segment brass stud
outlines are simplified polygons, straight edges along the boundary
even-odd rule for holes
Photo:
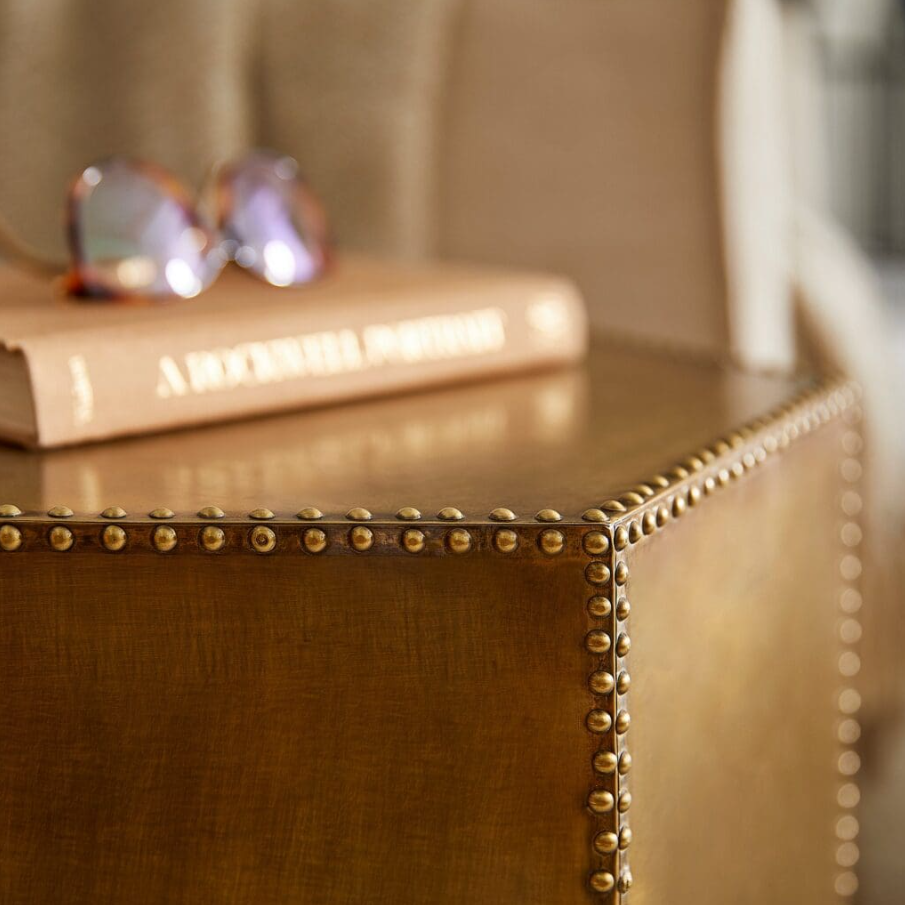
[[[593,763],[594,770],[598,773],[606,775],[614,773],[617,768],[617,758],[615,754],[610,752],[601,751],[594,754]]]
[[[156,520],[165,520],[174,518],[174,512],[166,507],[161,507],[153,510],[149,513],[149,517]]]
[[[668,471],[668,475],[678,481],[685,480],[690,477],[690,472],[684,466],[676,466]]]
[[[114,552],[119,552],[126,546],[127,540],[127,536],[125,530],[118,525],[112,524],[105,527],[102,532],[101,537],[103,546],[109,551]]]
[[[854,751],[845,751],[840,756],[838,762],[838,770],[844,776],[854,776],[859,772],[861,765],[860,757],[858,753]]]
[[[62,526],[56,526],[50,530],[48,537],[52,549],[58,552],[64,552],[70,550],[74,543],[74,537],[70,529]]]
[[[561,521],[562,517],[560,513],[553,509],[545,508],[536,513],[535,518],[537,521],[544,522],[557,522]]]
[[[464,529],[454,529],[447,534],[446,543],[451,553],[462,554],[469,552],[472,547],[472,538],[468,531]]]
[[[321,553],[328,546],[328,538],[326,532],[319,528],[309,528],[304,531],[302,537],[302,544],[305,550],[310,553],[315,554]]]
[[[224,511],[220,508],[216,506],[207,506],[198,511],[198,517],[203,519],[214,520],[224,519],[225,515]]]
[[[854,867],[858,862],[860,858],[860,852],[857,845],[852,842],[846,842],[839,845],[836,852],[836,862],[840,867],[849,868]]]
[[[700,501],[702,497],[702,493],[701,488],[697,485],[692,485],[688,491],[688,505],[691,507],[695,507]]]
[[[860,623],[854,618],[848,618],[843,621],[839,628],[839,637],[842,642],[850,645],[855,644],[861,639],[862,633],[862,628]]]
[[[602,630],[593,630],[586,635],[585,644],[588,651],[595,654],[602,654],[608,652],[611,646],[611,636]]]
[[[0,527],[0,549],[6,552],[13,552],[19,549],[22,543],[22,535],[20,530],[16,526],[5,524]]]
[[[691,471],[696,472],[701,471],[704,467],[704,463],[701,458],[693,455],[683,460],[682,464]]]
[[[632,756],[626,751],[619,756],[618,765],[618,770],[619,774],[624,776],[630,772],[632,765]]]
[[[222,528],[212,525],[208,525],[201,529],[199,533],[199,542],[201,547],[208,552],[217,552],[224,547],[226,540],[226,535]]]
[[[593,673],[589,679],[589,688],[594,694],[601,695],[606,695],[611,694],[615,686],[615,682],[611,673],[602,670]]]
[[[22,515],[22,511],[16,505],[8,503],[0,504],[0,518],[15,518]]]
[[[631,607],[629,601],[625,598],[620,598],[617,604],[616,611],[617,618],[621,621],[624,621],[628,619],[631,611]]]
[[[612,608],[610,600],[604,596],[594,596],[589,599],[587,606],[588,611],[590,615],[599,618],[605,618],[610,615]]]
[[[346,519],[353,521],[369,521],[372,519],[372,515],[370,511],[361,507],[355,507],[346,512]]]
[[[601,751],[595,754],[593,760],[593,767],[596,772],[605,775],[613,774],[617,768],[617,758],[614,753]]]
[[[717,476],[717,480],[720,486],[725,487],[729,483],[730,479],[730,473],[725,467],[719,470]]]
[[[608,552],[610,545],[610,541],[606,534],[600,531],[592,531],[584,536],[583,545],[585,552],[591,555],[601,555]]]
[[[834,890],[839,897],[845,899],[850,899],[856,894],[859,888],[859,882],[856,874],[851,871],[846,871],[838,875],[834,882]]]
[[[858,836],[860,829],[858,820],[852,815],[844,815],[836,822],[836,834],[839,839],[843,841],[852,841]]]
[[[620,829],[618,843],[619,849],[623,851],[628,848],[631,844],[633,836],[631,829],[626,826]]]
[[[840,607],[842,611],[848,614],[855,614],[862,608],[862,597],[859,591],[854,588],[845,588],[840,597]]]
[[[623,791],[619,796],[617,806],[617,810],[621,813],[625,813],[630,809],[632,802],[632,797],[631,793],[627,791]]]
[[[586,580],[590,583],[596,585],[609,584],[611,577],[611,573],[609,568],[606,564],[596,561],[591,563],[586,567],[585,572]]]
[[[682,495],[678,495],[673,499],[672,513],[675,517],[679,517],[685,513],[687,505],[686,499]]]
[[[860,710],[862,703],[861,696],[857,690],[852,688],[848,688],[843,690],[839,693],[838,700],[838,708],[840,712],[846,715],[852,715],[856,713]]]
[[[612,499],[604,502],[600,508],[608,513],[623,513],[627,511],[625,505],[618,500]]]
[[[859,655],[853,651],[846,651],[839,657],[838,664],[838,668],[841,675],[850,678],[858,674],[861,668],[861,663]]]
[[[614,535],[614,545],[616,549],[621,551],[628,545],[629,541],[628,531],[625,526],[621,525],[616,528]]]
[[[609,713],[603,710],[593,710],[586,716],[586,724],[589,731],[598,734],[603,734],[609,731],[612,726],[612,719]]]
[[[73,517],[73,512],[68,506],[55,506],[48,511],[48,515],[53,518],[59,518],[63,519]]]
[[[633,877],[630,871],[625,871],[620,877],[617,886],[620,894],[625,894],[630,890],[633,884]]]
[[[668,479],[662,475],[658,475],[651,477],[648,483],[655,487],[662,489],[666,489],[671,485]]]
[[[255,509],[249,513],[249,518],[256,520],[271,520],[275,517],[273,512],[266,508],[263,507]]]
[[[424,533],[420,530],[416,529],[408,529],[402,533],[402,545],[407,552],[415,554],[424,550],[426,541]]]
[[[298,520],[313,521],[323,519],[323,513],[315,507],[305,507],[298,512],[296,516]]]
[[[622,671],[617,675],[616,684],[617,692],[621,695],[625,695],[630,688],[631,680],[630,676],[628,672]]]
[[[604,893],[610,892],[614,889],[615,883],[614,877],[610,872],[604,871],[594,871],[590,876],[590,886],[595,892]]]
[[[107,507],[101,514],[101,517],[108,519],[118,519],[125,518],[127,515],[126,511],[122,508],[118,506]]]
[[[844,745],[854,745],[859,739],[861,735],[861,728],[858,722],[853,719],[849,718],[842,721],[837,728],[837,737],[840,743]]]
[[[661,506],[657,510],[656,519],[658,527],[664,527],[669,519],[669,512],[665,506]]]
[[[256,553],[265,554],[272,552],[276,546],[277,540],[275,532],[271,528],[264,526],[256,526],[251,531],[249,535],[250,544]]]
[[[507,508],[500,507],[494,509],[490,512],[489,517],[492,521],[503,522],[514,521],[517,517],[513,511]]]
[[[857,807],[860,802],[861,796],[860,790],[857,784],[853,783],[847,783],[839,788],[837,795],[837,804],[842,808],[847,810]]]
[[[454,507],[444,507],[438,512],[437,516],[440,520],[449,521],[459,521],[464,519],[464,514],[458,509]]]
[[[493,540],[495,548],[502,553],[509,553],[513,552],[518,548],[519,540],[517,533],[508,529],[502,529],[495,532]]]
[[[636,491],[627,491],[620,499],[620,501],[627,506],[625,507],[642,505],[645,501],[645,497]]]
[[[588,806],[590,810],[597,814],[608,813],[613,809],[615,803],[613,795],[608,791],[601,789],[595,789],[590,792],[588,799]]]
[[[655,493],[654,489],[648,484],[642,483],[634,486],[633,490],[641,494],[645,498],[652,497]]]
[[[160,526],[154,529],[152,536],[152,541],[155,548],[158,552],[165,553],[172,551],[177,545],[178,538],[175,530],[168,526]]]
[[[710,495],[716,490],[717,486],[716,479],[712,476],[708,476],[704,482],[704,494]]]
[[[630,638],[627,634],[623,633],[618,636],[616,644],[616,652],[619,657],[625,657],[631,649],[631,643]]]
[[[611,854],[617,850],[619,842],[618,836],[612,832],[601,832],[596,835],[593,842],[593,846],[596,851],[601,854]]]
[[[601,509],[595,508],[591,508],[584,511],[582,515],[582,519],[589,522],[600,523],[607,521],[607,516]]]
[[[621,586],[627,582],[629,575],[629,571],[625,562],[620,562],[616,564],[614,574],[616,584]]]
[[[657,525],[656,513],[652,510],[644,513],[642,520],[642,530],[645,535],[650,535],[655,532]]]
[[[540,533],[539,542],[540,549],[547,555],[556,555],[562,552],[565,544],[565,540],[564,535],[560,531],[553,529],[548,529]]]
[[[631,719],[630,715],[627,711],[623,710],[616,715],[615,726],[617,734],[621,735],[626,733],[630,727]]]
[[[416,521],[421,519],[421,512],[417,509],[413,507],[402,507],[397,511],[396,516],[397,520],[410,521]]]
[[[640,542],[643,537],[643,529],[640,521],[634,520],[629,524],[629,541],[634,544]]]
[[[742,463],[745,468],[749,470],[754,469],[757,463],[753,452],[749,451],[743,455],[742,459]]]
[[[374,538],[373,532],[369,528],[362,526],[355,526],[349,532],[349,540],[352,547],[359,552],[366,552],[373,546]]]
[[[862,571],[862,564],[860,558],[852,554],[848,554],[841,559],[840,568],[840,573],[845,581],[855,581],[860,575]]]
[[[698,451],[698,455],[703,463],[706,465],[711,463],[714,461],[715,457],[714,453],[709,449],[705,447]]]

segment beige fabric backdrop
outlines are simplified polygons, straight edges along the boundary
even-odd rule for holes
[[[93,159],[115,152],[155,158],[197,185],[213,160],[257,143],[294,153],[327,202],[341,244],[407,256],[442,255],[567,271],[583,285],[597,322],[613,332],[720,353],[744,345],[745,333],[729,336],[716,137],[718,59],[726,0],[601,2],[587,0],[201,0],[0,0],[0,209],[26,240],[61,252],[60,201],[68,178]],[[775,364],[770,349],[759,363]]]

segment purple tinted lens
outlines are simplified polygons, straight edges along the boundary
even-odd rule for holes
[[[72,254],[84,294],[99,296],[168,296],[193,297],[210,285],[222,268],[225,257],[211,231],[202,224],[181,187],[165,173],[147,165],[123,159],[112,159],[84,170],[72,190],[70,240]]]
[[[219,193],[220,227],[228,248],[237,263],[251,270],[274,285],[285,286],[309,282],[324,271],[327,259],[326,227],[321,206],[305,182],[298,176],[296,162],[290,158],[259,150],[223,170],[218,183]]]

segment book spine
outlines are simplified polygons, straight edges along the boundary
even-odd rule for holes
[[[37,427],[36,445],[44,448],[374,396],[563,363],[581,358],[588,343],[587,317],[579,294],[566,280],[532,278],[438,293],[364,298],[335,305],[333,310],[313,310],[302,303],[296,311],[265,312],[226,319],[226,323],[180,321],[178,332],[163,319],[138,333],[109,328],[36,337],[21,346],[30,375]]]

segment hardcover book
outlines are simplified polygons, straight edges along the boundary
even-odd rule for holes
[[[587,323],[583,303],[571,283],[560,277],[438,265],[417,267],[363,259],[347,259],[319,283],[298,289],[276,289],[231,272],[200,298],[161,305],[122,305],[69,300],[47,281],[7,268],[0,270],[0,379],[8,390],[0,399],[0,437],[25,446],[51,447],[401,391],[567,362],[582,357],[587,347]]]

